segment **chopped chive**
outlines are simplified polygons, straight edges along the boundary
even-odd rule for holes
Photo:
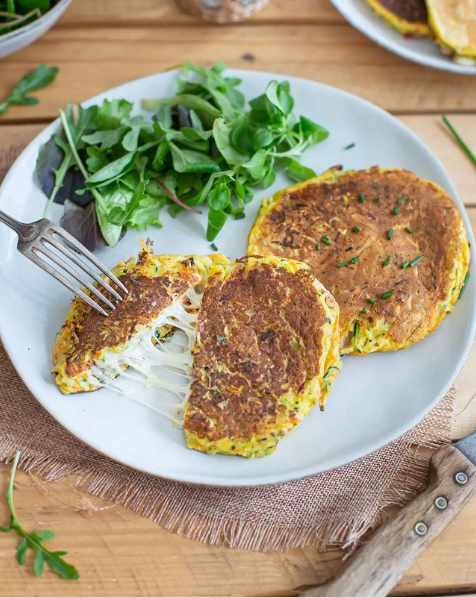
[[[339,372],[341,371],[339,367],[335,366],[330,366],[327,371],[323,377],[324,380],[331,372],[335,370]]]
[[[338,268],[346,266],[348,266],[348,262],[343,262],[336,265],[337,269]]]
[[[391,290],[386,292],[381,295],[381,298],[387,298],[392,296],[394,292],[395,291]]]
[[[393,236],[393,228],[390,228],[388,231],[388,236],[387,234],[388,240],[391,240]]]
[[[366,314],[368,310],[367,309],[366,307],[363,307],[361,311],[362,314]]]
[[[321,239],[322,242],[328,246],[331,246],[332,244],[333,243],[329,240],[328,236],[323,236]]]
[[[227,340],[227,337],[223,335],[217,335],[217,340],[220,345],[226,344]]]
[[[380,200],[380,196],[377,196],[375,200],[377,204],[380,204],[381,198]]]
[[[410,264],[410,262],[408,261],[406,261],[402,263],[401,267],[402,269],[406,269]]]
[[[408,196],[402,196],[399,200],[398,198],[397,204],[401,204],[408,200]]]
[[[413,230],[409,227],[407,225],[404,230],[409,234],[413,234]]]
[[[318,243],[316,244],[316,248],[319,252],[321,248],[320,243]]]
[[[382,267],[388,266],[391,261],[391,256],[388,256],[387,259],[382,262]]]
[[[359,227],[355,226],[354,226],[352,230],[353,232],[358,233],[359,233],[361,229]]]
[[[213,244],[212,242],[211,247],[214,251],[218,251],[218,248],[214,242]]]
[[[371,305],[375,305],[376,304],[376,300],[369,298],[367,299],[368,301]]]
[[[242,213],[236,214],[235,217],[236,220],[244,219],[246,216],[246,215],[243,211]]]
[[[354,339],[358,334],[359,330],[359,323],[357,322],[355,322],[354,327],[353,335]]]
[[[394,207],[392,211],[392,212],[394,215],[398,215],[399,211],[397,207]]]
[[[352,263],[356,263],[360,260],[360,256],[356,256],[354,257],[349,261]]]
[[[421,255],[418,257],[409,264],[411,268],[412,267],[413,267],[419,263],[424,259],[424,255]]]
[[[476,166],[476,156],[466,144],[462,138],[457,131],[450,122],[446,116],[442,116],[443,121],[450,131],[455,139],[462,149],[470,159]]]
[[[463,284],[463,285],[460,291],[458,299],[462,299],[460,298],[462,297],[468,282],[470,277],[470,275],[469,270],[466,274]]]
[[[378,189],[379,187],[379,182],[375,182],[373,185],[375,189]]]
[[[358,197],[358,201],[361,203],[364,203],[364,195],[360,193]]]
[[[348,150],[353,148],[357,145],[354,143],[355,142],[351,143],[344,147],[344,150]]]

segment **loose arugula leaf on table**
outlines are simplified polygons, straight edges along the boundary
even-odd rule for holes
[[[4,101],[0,103],[0,115],[5,114],[11,105],[34,105],[38,104],[39,100],[30,94],[35,91],[45,87],[54,81],[59,71],[58,67],[50,67],[42,63],[35,69],[31,71],[19,80],[10,95]]]
[[[292,181],[302,181],[315,175],[314,171],[302,165],[299,159],[309,147],[324,140],[328,135],[328,131],[308,118],[294,115],[294,102],[288,82],[271,81],[262,95],[250,101],[247,107],[238,78],[228,77],[223,62],[207,68],[189,62],[176,79],[176,96],[142,101],[142,107],[154,111],[151,120],[134,114],[132,104],[124,99],[105,100],[102,104],[82,110],[69,108],[61,117],[62,130],[55,138],[55,146],[63,152],[63,162],[56,161],[47,172],[40,161],[38,168],[43,187],[50,197],[50,203],[64,201],[68,189],[70,201],[83,206],[92,198],[98,227],[107,243],[113,247],[128,228],[154,226],[161,227],[159,212],[165,205],[172,217],[185,210],[201,213],[197,206],[208,206],[207,240],[214,240],[230,216],[243,217],[246,204],[252,200],[255,187],[267,188],[274,183],[277,171],[283,170]],[[77,234],[94,239],[87,226],[82,225]],[[68,210],[75,217],[68,222],[80,221],[81,212],[74,213],[69,205]],[[78,188],[74,189],[68,183],[77,180]],[[43,154],[48,156],[48,143]],[[49,185],[42,183],[47,178]]]
[[[31,550],[35,552],[34,571],[37,576],[42,576],[45,561],[52,571],[61,577],[66,580],[76,580],[80,577],[78,572],[74,566],[66,562],[62,557],[68,553],[64,551],[51,551],[44,546],[44,541],[54,538],[55,534],[50,530],[33,531],[28,534],[21,525],[15,512],[13,497],[13,493],[16,488],[14,484],[14,480],[20,456],[20,450],[15,455],[11,471],[9,483],[6,495],[6,500],[10,513],[10,522],[8,526],[0,527],[0,532],[5,532],[16,531],[21,538],[17,548],[17,552],[16,556],[17,562],[21,565],[25,564],[28,551]]]

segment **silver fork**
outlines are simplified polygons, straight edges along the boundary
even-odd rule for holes
[[[44,218],[29,224],[21,223],[0,210],[0,221],[8,226],[17,233],[19,238],[17,248],[21,253],[59,281],[84,301],[105,316],[109,313],[82,290],[70,282],[64,275],[45,260],[45,256],[59,268],[66,272],[111,309],[115,310],[115,305],[82,275],[56,253],[51,250],[48,245],[52,246],[63,256],[67,258],[87,274],[119,301],[123,300],[122,296],[87,263],[88,261],[109,278],[123,293],[127,294],[128,290],[112,272],[106,267],[87,249],[66,231],[49,220]],[[78,254],[87,260],[79,259]]]

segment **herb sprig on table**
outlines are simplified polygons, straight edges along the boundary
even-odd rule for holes
[[[16,488],[14,484],[14,480],[20,456],[20,450],[15,455],[11,471],[9,483],[6,495],[6,501],[10,511],[10,522],[8,526],[4,527],[0,527],[0,532],[7,533],[14,530],[21,538],[17,548],[16,559],[20,565],[24,565],[26,560],[27,554],[30,549],[35,552],[35,557],[33,569],[37,576],[42,576],[45,561],[54,573],[66,580],[74,580],[79,579],[79,574],[75,567],[65,561],[62,557],[67,554],[65,551],[51,551],[44,546],[44,541],[52,539],[55,535],[52,530],[33,531],[29,534],[24,530],[19,521],[14,506],[13,497],[13,493]]]
[[[38,104],[39,100],[30,94],[34,91],[36,91],[45,87],[54,81],[59,71],[58,67],[49,67],[42,63],[35,69],[29,72],[18,81],[10,95],[2,102],[0,102],[0,115],[5,114],[11,105],[34,105]]]
[[[264,93],[247,104],[239,87],[242,80],[226,76],[224,63],[218,63],[208,69],[189,62],[176,79],[176,95],[168,98],[142,100],[143,109],[155,112],[151,120],[141,115],[133,115],[133,105],[125,99],[105,100],[102,105],[85,108],[70,105],[61,116],[62,129],[43,148],[38,161],[38,172],[41,184],[49,199],[46,214],[52,202],[66,203],[62,225],[91,249],[99,239],[98,230],[108,245],[114,246],[128,228],[161,227],[159,212],[166,205],[172,217],[185,210],[201,213],[202,207],[208,207],[207,239],[212,242],[230,217],[241,218],[257,187],[266,188],[273,184],[276,171],[283,170],[292,181],[302,181],[316,175],[313,170],[302,165],[299,159],[311,146],[327,138],[328,131],[304,116],[297,117],[293,112],[294,102],[288,82],[270,81]]]

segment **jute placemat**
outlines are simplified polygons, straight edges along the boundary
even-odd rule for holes
[[[354,547],[363,536],[380,523],[385,508],[392,505],[402,505],[423,489],[427,482],[429,453],[442,443],[449,442],[452,417],[456,394],[454,388],[420,424],[397,440],[365,458],[336,470],[294,482],[268,487],[249,489],[225,489],[200,487],[171,482],[138,472],[104,457],[73,437],[47,413],[28,391],[16,372],[0,344],[0,461],[10,461],[19,448],[22,452],[21,467],[52,481],[71,474],[76,475],[78,485],[93,494],[127,507],[184,536],[210,544],[257,550],[272,550],[311,545],[321,548],[336,547]],[[14,159],[20,148],[14,147],[0,152],[0,175]]]

